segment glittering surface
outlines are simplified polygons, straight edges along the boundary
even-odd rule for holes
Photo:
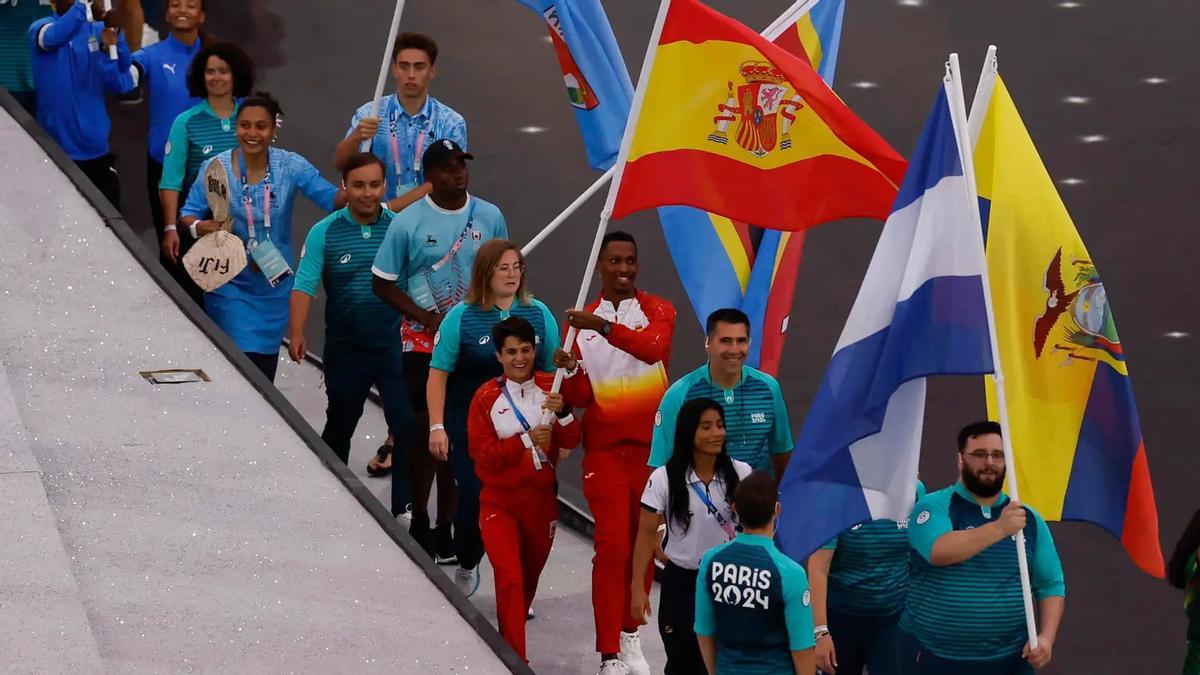
[[[0,357],[32,457],[3,448],[0,463],[1,474],[6,521],[0,528],[6,550],[0,600],[0,630],[21,616],[8,605],[19,589],[41,584],[48,604],[70,597],[69,579],[51,563],[21,564],[13,581],[14,561],[59,537],[78,591],[74,612],[86,614],[104,670],[111,672],[504,672],[492,652],[273,410],[159,289],[66,179],[5,112],[0,116],[0,283]],[[137,371],[175,367],[203,368],[215,381],[201,385],[150,386]],[[20,651],[0,650],[0,671],[37,666],[20,662]],[[38,464],[50,510],[38,509],[33,460]],[[82,628],[62,619],[63,642],[83,640]],[[59,658],[51,670],[95,671],[95,664],[71,668]],[[45,658],[65,652],[60,644]]]

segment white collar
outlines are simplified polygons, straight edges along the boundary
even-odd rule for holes
[[[688,484],[694,484],[698,483],[702,485],[704,484],[702,480],[697,475],[692,467],[689,467],[687,479]],[[711,483],[720,482],[723,486],[724,482],[721,472],[718,468],[714,473]]]
[[[454,210],[448,210],[439,206],[432,200],[431,196],[427,195],[424,198],[425,201],[435,212],[448,215],[453,215],[465,213],[471,204],[473,198],[468,192],[467,199],[461,208]]]
[[[505,385],[509,392],[515,395],[519,395],[523,396],[538,388],[537,387],[534,376],[532,377],[524,383],[518,383],[505,377]]]

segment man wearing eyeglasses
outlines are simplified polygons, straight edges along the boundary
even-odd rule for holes
[[[968,673],[983,675],[1012,675],[1029,673],[1048,664],[1066,603],[1062,565],[1046,522],[1034,510],[1011,499],[1002,491],[1007,468],[999,424],[987,420],[966,426],[958,434],[958,464],[961,479],[950,487],[929,494],[915,505],[908,531],[910,546],[918,554],[912,556],[908,597],[900,620],[902,672],[913,675],[945,675]],[[1024,532],[1033,595],[1040,609],[1038,647],[1029,647],[1015,541],[1018,531]]]

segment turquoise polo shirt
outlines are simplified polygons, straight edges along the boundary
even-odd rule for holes
[[[791,652],[814,647],[814,629],[808,578],[802,566],[779,551],[771,539],[760,535],[740,533],[733,540],[710,549],[701,559],[696,587],[694,629],[697,635],[713,637],[718,645],[716,670],[719,675],[771,675],[794,672]]]
[[[1015,538],[1006,538],[966,560],[953,565],[936,566],[930,561],[935,540],[948,533],[982,526],[996,521],[1010,499],[1003,492],[992,507],[981,505],[960,482],[928,495],[915,504],[907,533],[912,551],[909,590],[899,626],[919,641],[928,651],[942,658],[958,660],[994,660],[1019,655],[1028,640]],[[1026,505],[1027,521],[1024,533],[1034,599],[1065,595],[1064,571],[1049,529],[1042,517]]]
[[[741,380],[731,389],[724,389],[712,383],[707,362],[674,383],[663,396],[655,421],[648,464],[655,468],[665,465],[672,455],[678,411],[686,401],[701,398],[709,398],[723,405],[726,434],[726,447],[731,457],[747,463],[755,470],[771,470],[769,455],[790,452],[793,447],[793,438],[786,406],[778,382],[771,376],[749,366],[743,366]]]

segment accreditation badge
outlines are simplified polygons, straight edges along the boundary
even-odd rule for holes
[[[278,249],[269,238],[258,243],[250,253],[257,266],[268,282],[273,287],[277,286],[280,282],[293,275],[293,271]]]

